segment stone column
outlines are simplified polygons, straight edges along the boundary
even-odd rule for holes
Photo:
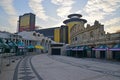
[[[96,57],[96,58],[100,58],[100,51],[95,51]]]
[[[112,59],[112,51],[108,50],[107,51],[107,59]]]

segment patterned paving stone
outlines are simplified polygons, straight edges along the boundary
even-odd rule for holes
[[[19,67],[22,68],[29,68],[31,67],[26,67],[22,66],[24,67]]]
[[[20,77],[19,79],[26,80],[30,80],[36,77],[32,76],[22,76],[24,77]]]
[[[23,75],[27,74],[30,75],[28,74],[32,74],[32,72],[21,72],[18,74],[25,74]]]
[[[20,69],[20,71],[26,71],[24,70],[29,71],[32,69],[26,69],[22,68],[24,69]]]

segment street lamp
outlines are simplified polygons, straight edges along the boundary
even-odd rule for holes
[[[0,72],[1,74],[2,66],[2,55],[3,49],[4,48],[0,47]]]

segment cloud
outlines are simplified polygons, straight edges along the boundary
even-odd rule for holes
[[[0,0],[0,5],[8,15],[8,21],[10,25],[8,27],[7,25],[7,30],[9,30],[9,32],[15,32],[17,27],[16,28],[17,24],[17,13],[14,7],[13,6],[13,0],[2,0],[1,2]],[[6,31],[6,27],[4,27],[5,29]],[[10,28],[11,27],[13,28]]]
[[[82,11],[85,15],[84,17],[88,20],[89,23],[93,23],[94,20],[101,20],[105,19],[105,17],[111,14],[117,10],[119,7],[120,9],[120,0],[88,0],[87,4],[85,6]]]
[[[120,30],[120,22],[119,24],[120,20],[120,17],[116,17],[118,18],[113,18],[104,22],[105,28],[106,31],[112,33],[116,32],[116,31]]]
[[[80,13],[84,14],[83,18],[87,19],[87,20],[89,24],[93,24],[95,20],[97,20],[101,22],[103,21],[103,22],[105,26],[105,30],[109,32],[114,32],[119,29],[120,29],[119,27],[120,27],[119,21],[120,23],[120,18],[113,18],[109,16],[111,15],[115,15],[115,13],[119,8],[120,10],[120,0],[88,0],[87,4],[85,6],[82,10],[79,10],[75,13]]]
[[[61,17],[66,17],[69,13],[70,15],[70,11],[72,8],[73,3],[74,5],[74,0],[51,0],[52,3],[59,6],[59,8],[57,10],[57,15]]]
[[[110,27],[105,29],[106,31],[107,32],[114,33],[120,30],[120,26],[110,26],[112,27],[108,26]]]
[[[44,0],[29,0],[29,6],[33,11],[36,15],[36,17],[37,15],[39,19],[46,20],[48,19],[48,17],[45,13],[45,11],[42,5],[42,1]]]
[[[120,17],[116,17],[118,18],[113,18],[104,22],[104,25],[109,26],[113,26],[119,23],[120,21]]]
[[[61,22],[52,26],[55,27],[61,27],[59,26],[64,25],[63,22]]]
[[[2,0],[1,2],[0,0],[0,4],[6,12],[7,14],[12,15],[16,15],[16,12],[13,6],[13,0]]]

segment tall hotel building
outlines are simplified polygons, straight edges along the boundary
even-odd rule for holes
[[[21,16],[19,16],[18,25],[18,32],[27,31],[31,31],[35,30],[35,14],[29,13],[27,13]]]

